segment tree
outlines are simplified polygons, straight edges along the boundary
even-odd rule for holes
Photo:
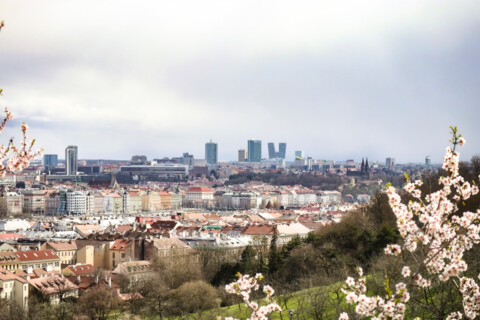
[[[457,131],[457,127],[451,127],[453,148],[447,148],[442,168],[445,172],[438,180],[441,189],[425,195],[421,192],[422,180],[411,182],[408,176],[404,188],[409,200],[407,204],[393,187],[388,187],[389,204],[395,214],[399,233],[403,241],[398,244],[389,244],[385,249],[385,254],[393,256],[393,265],[385,275],[384,289],[385,295],[370,296],[367,292],[367,281],[361,268],[358,269],[359,279],[348,277],[346,281],[346,299],[348,303],[356,305],[355,312],[361,317],[371,317],[377,319],[403,319],[406,315],[406,303],[411,304],[415,316],[422,315],[421,305],[430,306],[426,313],[427,317],[454,319],[468,318],[472,319],[480,315],[480,288],[468,268],[468,264],[465,259],[469,250],[480,243],[480,209],[475,212],[461,210],[467,200],[479,193],[479,188],[475,183],[471,183],[459,174],[459,154],[455,149],[464,145],[465,140]],[[342,313],[339,319],[348,319],[348,313]],[[447,297],[441,294],[449,290]],[[420,291],[424,296],[414,294]]]
[[[91,320],[107,320],[113,312],[118,311],[120,304],[120,300],[117,295],[115,291],[108,287],[104,285],[98,285],[83,293],[78,300],[78,304],[83,313],[87,315]]]
[[[277,232],[275,228],[275,231],[272,237],[270,244],[268,260],[268,272],[269,276],[272,276],[282,268],[282,264],[280,251],[279,251],[277,242],[278,238]]]
[[[218,304],[218,295],[216,289],[212,286],[202,281],[194,281],[185,283],[178,288],[171,291],[168,295],[168,309],[171,315],[182,315],[190,313],[196,313],[216,307]]]
[[[21,128],[22,136],[22,140],[20,143],[20,147],[15,146],[13,137],[10,139],[7,145],[0,145],[0,178],[3,178],[7,172],[21,171],[30,164],[30,161],[34,159],[36,156],[41,154],[42,150],[34,151],[33,147],[35,143],[35,139],[28,141],[26,133],[29,127],[24,123],[22,123]],[[13,119],[12,113],[5,107],[5,115],[2,122],[0,124],[0,133],[4,129],[7,124],[7,122]],[[0,31],[5,25],[3,19],[0,23]],[[4,94],[3,91],[0,87],[0,95]],[[7,160],[7,166],[4,165],[4,160]]]

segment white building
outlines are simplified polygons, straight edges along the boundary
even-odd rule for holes
[[[79,214],[86,214],[87,212],[87,197],[85,193],[80,191],[68,191],[66,194],[66,210],[68,213]]]

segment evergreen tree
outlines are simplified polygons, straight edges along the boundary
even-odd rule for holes
[[[268,260],[268,274],[270,277],[277,272],[282,268],[282,261],[280,252],[279,252],[277,243],[278,239],[277,229],[275,227],[274,232],[270,244]]]

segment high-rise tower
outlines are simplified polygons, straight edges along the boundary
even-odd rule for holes
[[[68,146],[65,150],[65,160],[66,174],[69,175],[76,175],[78,170],[77,164],[78,158],[78,147],[76,146]]]
[[[261,160],[262,153],[261,146],[261,140],[248,140],[248,162],[260,162]]]
[[[207,164],[216,164],[218,161],[218,147],[217,143],[212,142],[212,140],[211,139],[209,143],[208,141],[205,145],[205,158],[207,162]]]
[[[269,159],[285,159],[286,151],[286,143],[279,143],[279,149],[278,153],[275,149],[275,144],[271,142],[269,144],[268,142],[268,147]]]

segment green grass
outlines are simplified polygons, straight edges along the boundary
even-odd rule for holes
[[[273,296],[273,300],[277,302],[282,308],[282,313],[274,312],[269,319],[276,320],[281,320],[290,319],[289,311],[293,309],[293,319],[311,319],[318,318],[333,319],[338,316],[337,310],[346,310],[348,307],[344,300],[344,296],[339,290],[343,286],[343,282],[339,282],[328,286],[324,286],[307,289],[288,294]],[[223,317],[232,317],[240,319],[250,318],[251,310],[243,303],[212,310],[210,312]],[[256,301],[261,305],[265,305],[266,301]],[[196,315],[190,319],[198,319]]]

